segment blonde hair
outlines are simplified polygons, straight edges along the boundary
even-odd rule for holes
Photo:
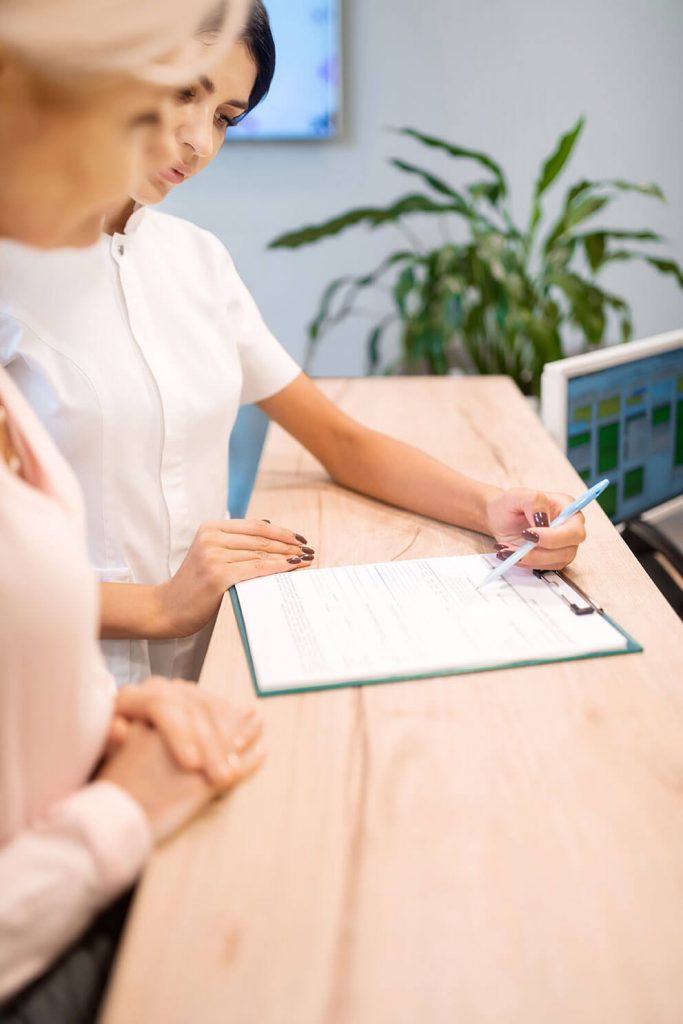
[[[252,0],[0,0],[0,44],[45,72],[68,74],[124,74],[156,83],[172,85],[191,80],[211,63],[217,61],[243,30]]]

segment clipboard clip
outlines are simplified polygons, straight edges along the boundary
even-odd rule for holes
[[[586,615],[596,612],[602,615],[603,609],[597,604],[576,584],[568,580],[564,573],[552,570],[534,570],[534,575],[545,582],[554,589],[557,594],[569,607],[574,615]]]

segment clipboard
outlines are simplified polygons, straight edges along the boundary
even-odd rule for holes
[[[555,663],[642,652],[642,646],[615,621],[575,583],[562,572],[517,570],[512,572],[521,572],[536,579],[544,584],[575,622],[588,621],[590,616],[608,625],[620,639],[620,645],[572,653],[565,652],[558,656],[513,657],[508,660],[493,659],[474,665],[458,664],[455,657],[452,664],[420,670],[382,672],[375,670],[348,678],[294,680],[282,685],[263,685],[258,665],[258,656],[253,653],[249,629],[260,616],[255,619],[253,605],[245,614],[238,590],[245,588],[245,584],[239,584],[229,591],[255,692],[260,697],[409,681]],[[263,590],[263,584],[277,585],[278,577],[267,577],[248,582],[247,587],[255,583]],[[406,564],[401,562],[369,566],[342,568],[365,570]],[[306,570],[305,576],[311,573],[333,573],[341,570],[318,570]],[[441,559],[415,561],[415,562],[446,561]],[[461,556],[467,560],[482,556]]]

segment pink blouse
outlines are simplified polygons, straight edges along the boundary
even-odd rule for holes
[[[94,914],[127,888],[138,875],[151,847],[151,831],[141,807],[119,787],[107,782],[87,782],[101,755],[111,714],[115,686],[103,663],[97,641],[98,613],[96,582],[88,564],[80,493],[70,470],[5,372],[0,368],[0,394],[13,444],[21,459],[25,480],[14,475],[0,457],[0,1002],[45,970],[86,928]]]

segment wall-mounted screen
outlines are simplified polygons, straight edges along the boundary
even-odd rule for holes
[[[238,139],[265,140],[322,140],[335,137],[339,132],[340,98],[340,0],[265,0],[270,18],[277,51],[277,68],[271,89],[265,100],[234,129],[228,132],[228,142]]]

